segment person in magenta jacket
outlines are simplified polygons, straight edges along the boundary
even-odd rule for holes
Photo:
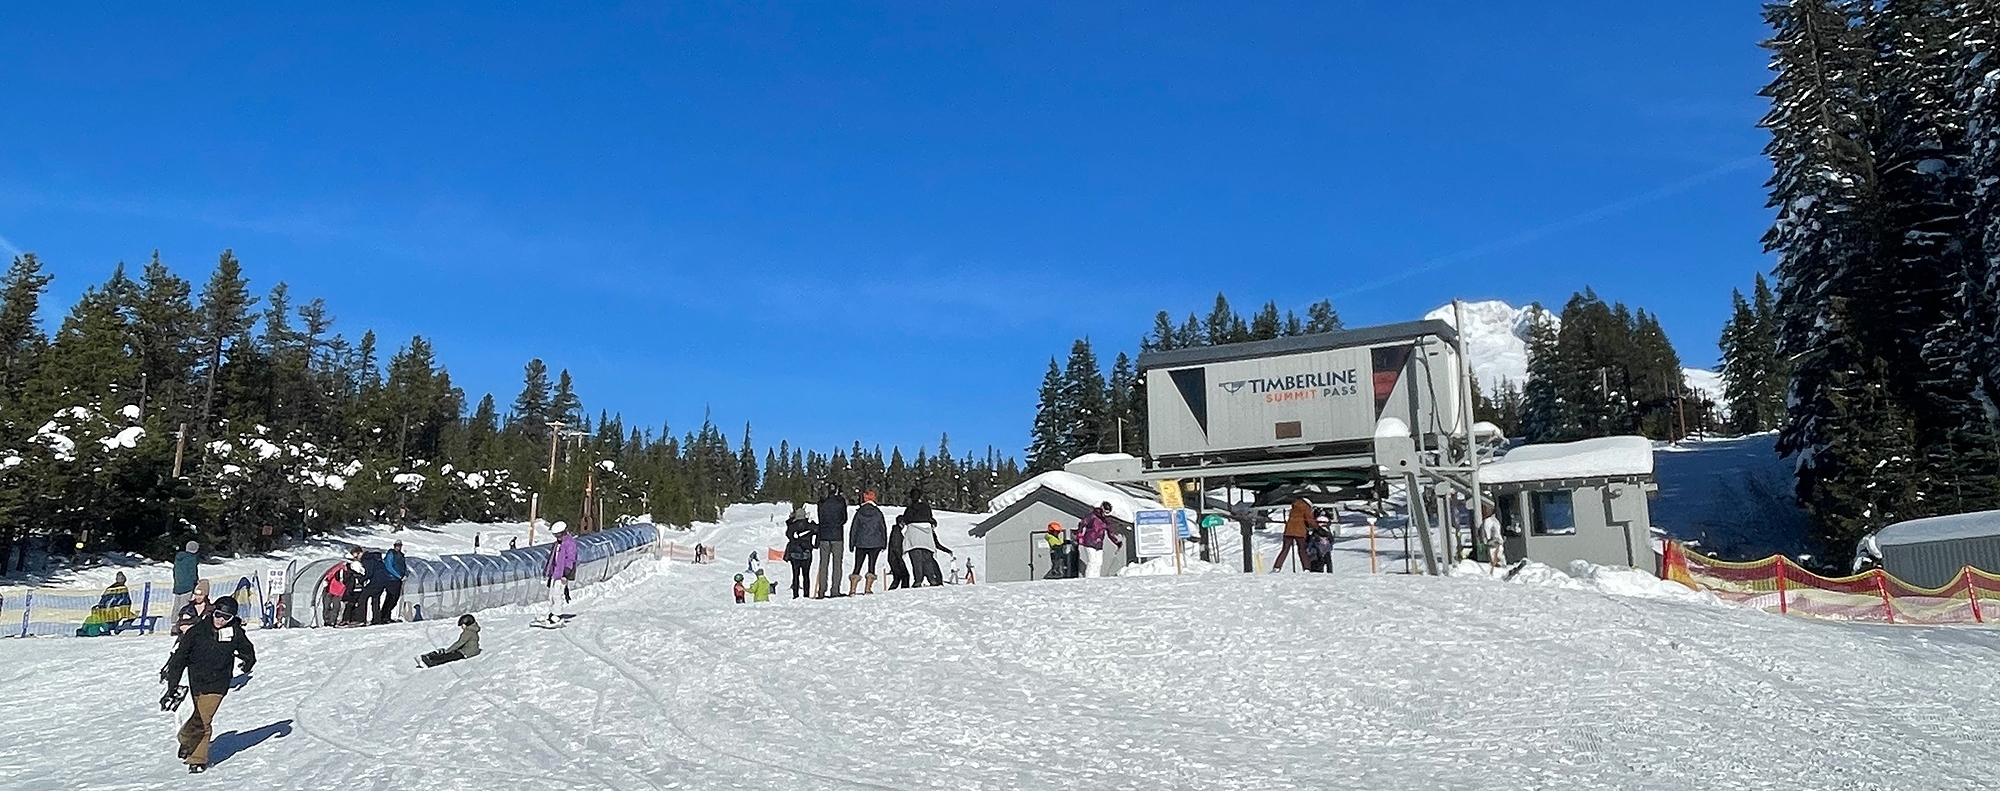
[[[1081,547],[1084,570],[1083,577],[1101,577],[1104,543],[1107,538],[1115,545],[1122,548],[1122,543],[1108,519],[1113,510],[1111,504],[1105,501],[1079,522],[1078,529],[1078,543]]]

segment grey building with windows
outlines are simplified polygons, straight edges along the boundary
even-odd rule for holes
[[[1573,560],[1654,571],[1658,561],[1652,544],[1649,499],[1659,490],[1654,478],[1651,441],[1641,437],[1608,437],[1575,442],[1520,446],[1481,470],[1480,479],[1494,503],[1502,525],[1508,559],[1525,558],[1560,568]]]

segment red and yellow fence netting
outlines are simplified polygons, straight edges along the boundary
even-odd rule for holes
[[[1781,555],[1751,562],[1726,562],[1689,551],[1677,542],[1667,542],[1662,577],[1713,594],[1722,599],[1776,613],[1826,619],[1915,624],[1966,624],[1987,622],[1989,614],[2000,615],[2000,577],[1971,567],[1964,567],[1953,583],[1933,590],[1911,585],[1879,569],[1851,576],[1829,578],[1807,571]]]

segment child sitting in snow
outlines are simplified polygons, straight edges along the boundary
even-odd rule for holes
[[[736,603],[741,604],[745,603],[745,596],[746,590],[743,583],[744,575],[739,573],[734,576],[734,584],[733,591]]]

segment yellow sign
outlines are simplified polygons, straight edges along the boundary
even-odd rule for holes
[[[1184,507],[1180,484],[1179,480],[1161,480],[1156,482],[1160,497],[1160,503],[1170,509],[1179,509]]]

